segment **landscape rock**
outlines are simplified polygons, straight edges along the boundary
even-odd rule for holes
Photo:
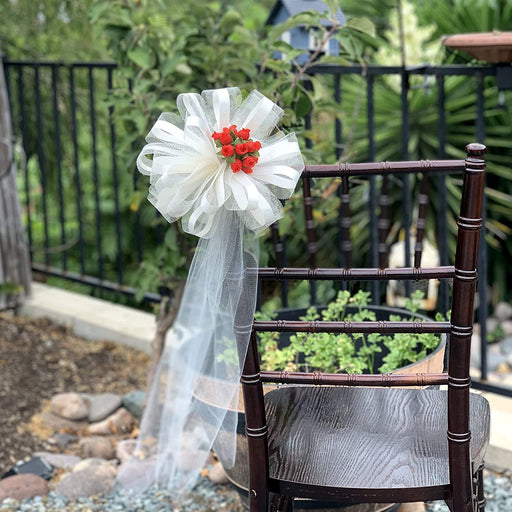
[[[216,462],[209,471],[208,476],[211,482],[215,484],[224,484],[228,482],[228,478],[226,473],[221,463],[220,462]]]
[[[47,439],[47,442],[52,445],[57,446],[62,449],[66,448],[70,444],[75,442],[79,439],[75,434],[61,433],[56,433],[51,437]]]
[[[12,498],[18,501],[35,496],[45,496],[49,491],[47,482],[42,478],[34,474],[27,473],[13,476],[0,480],[0,503],[7,498]]]
[[[114,483],[116,472],[114,468],[109,464],[102,464],[98,466],[93,466],[82,470],[69,473],[63,476],[54,489],[55,493],[64,496],[69,499],[77,499],[81,497],[88,497],[108,493],[112,488]]]
[[[494,311],[494,315],[498,320],[502,321],[510,319],[512,319],[512,304],[510,304],[505,302],[501,302],[496,305],[496,307]]]
[[[123,407],[127,409],[133,416],[139,419],[142,417],[143,412],[146,399],[146,392],[141,390],[135,390],[123,396],[122,401]]]
[[[67,471],[72,470],[82,459],[76,455],[64,454],[59,454],[48,452],[40,451],[42,452],[37,452],[33,455],[44,458],[53,468],[58,469],[63,469]]]
[[[120,408],[114,413],[102,421],[97,423],[94,423],[88,426],[88,433],[96,435],[108,435],[121,433],[125,433],[130,431],[135,422],[135,418],[124,408]]]
[[[141,475],[154,473],[154,470],[156,463],[155,459],[151,459],[139,460],[135,458],[131,458],[119,466],[117,476],[117,481],[123,486],[129,487],[135,481],[140,478]]]
[[[112,393],[103,393],[98,395],[88,396],[89,402],[88,422],[94,423],[104,419],[122,406],[122,399],[119,395]]]
[[[40,416],[43,423],[45,425],[55,432],[66,430],[70,432],[76,433],[85,430],[87,427],[88,423],[80,421],[74,421],[63,418],[54,414],[50,412],[42,412]]]
[[[93,458],[88,458],[84,459],[73,468],[73,472],[78,472],[91,468],[95,468],[108,463],[109,462],[105,459],[96,457],[91,457]]]
[[[51,412],[60,417],[75,421],[82,420],[88,417],[88,403],[77,393],[60,393],[52,397],[50,406],[51,408]]]
[[[122,463],[123,463],[130,459],[136,447],[137,441],[133,439],[125,439],[127,440],[122,440],[118,442],[116,449],[116,458]]]
[[[88,458],[93,458],[112,459],[115,455],[115,444],[110,437],[98,436],[82,438],[79,444],[83,457]]]

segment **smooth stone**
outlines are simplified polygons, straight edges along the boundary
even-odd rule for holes
[[[58,469],[63,469],[67,471],[72,470],[82,459],[77,456],[69,454],[59,454],[48,452],[42,451],[40,452],[36,452],[33,456],[38,456],[44,458],[53,468]]]
[[[93,436],[81,439],[79,445],[82,454],[84,458],[100,458],[108,460],[114,458],[115,454],[115,444],[111,438],[103,436]]]
[[[146,475],[150,479],[155,472],[156,460],[154,459],[146,459],[140,460],[135,458],[131,458],[119,466],[117,474],[117,481],[121,486],[138,489],[138,484],[144,487]]]
[[[43,496],[49,493],[48,485],[46,480],[34,474],[27,473],[25,474],[19,474],[0,480],[0,503],[7,498],[12,498],[19,501],[36,496]]]
[[[112,393],[102,393],[104,394],[95,395],[88,397],[89,401],[89,406],[88,421],[91,423],[101,421],[121,407],[122,403],[122,399],[119,395]]]
[[[498,320],[502,321],[507,320],[512,318],[512,304],[511,304],[504,302],[499,302],[496,306],[495,310],[494,311],[494,315]]]
[[[63,430],[67,430],[69,432],[77,433],[86,429],[88,424],[86,422],[69,420],[56,415],[50,412],[42,412],[40,415],[41,419],[44,424],[55,432]]]
[[[134,451],[137,444],[137,441],[133,439],[126,439],[118,442],[116,449],[116,457],[120,462],[121,464],[129,460],[133,454]]]
[[[107,464],[108,461],[106,459],[95,457],[91,457],[93,458],[88,458],[84,459],[73,468],[73,472],[79,472],[93,467],[94,468],[98,467],[104,464]]]
[[[147,395],[145,391],[139,390],[135,390],[124,395],[122,399],[122,403],[123,407],[127,409],[133,416],[139,419],[142,418],[144,408]]]
[[[90,434],[101,435],[107,435],[131,432],[130,431],[136,420],[125,408],[120,408],[114,413],[102,421],[94,424],[90,424],[87,430]]]
[[[103,464],[95,467],[90,467],[82,470],[69,473],[58,482],[54,490],[55,493],[64,496],[69,499],[77,499],[83,497],[89,497],[108,493],[112,489],[116,474],[115,469],[109,464]]]
[[[64,433],[55,433],[52,437],[48,438],[47,442],[62,449],[67,447],[70,444],[75,442],[79,439],[76,435]]]
[[[224,484],[228,482],[228,478],[225,470],[220,462],[216,462],[208,472],[208,476],[211,482],[215,484]]]
[[[51,412],[59,416],[70,420],[77,421],[82,420],[88,417],[88,404],[78,393],[74,393],[60,393],[52,397],[50,405]]]

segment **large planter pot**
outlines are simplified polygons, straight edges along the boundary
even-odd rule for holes
[[[245,421],[243,395],[240,388],[240,393],[237,410],[231,410],[228,414],[238,414],[237,443],[237,450],[235,464],[231,467],[224,465],[228,478],[243,497],[247,497],[248,493],[247,485],[249,478],[247,441],[245,435]],[[399,504],[365,504],[348,506],[331,502],[320,502],[311,500],[299,499],[294,501],[294,510],[321,510],[325,512],[337,511],[352,512],[391,512],[399,509]],[[446,336],[441,334],[439,346],[424,358],[416,362],[400,368],[391,373],[409,374],[424,373],[439,373],[443,371],[444,356],[446,344]],[[411,314],[405,310],[381,306],[367,306],[364,308],[374,311],[378,321],[388,320],[391,315],[398,315],[407,319]],[[195,396],[199,400],[206,403],[211,407],[215,407],[215,397],[211,391],[216,388],[207,378],[197,388]],[[282,320],[296,320],[305,315],[307,309],[286,309],[278,312],[277,319]],[[282,333],[279,342],[279,346],[285,346],[289,339],[291,333]],[[375,367],[378,368],[382,363],[382,359],[387,353],[384,351],[376,354]],[[221,431],[217,437],[216,446],[228,440]],[[276,386],[264,385],[264,393],[271,391]],[[223,463],[221,454],[223,450],[219,450],[219,460]],[[421,315],[415,315],[425,320],[431,320]],[[347,307],[347,313],[352,312]],[[242,501],[247,504],[247,498]]]

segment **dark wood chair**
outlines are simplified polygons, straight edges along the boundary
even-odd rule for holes
[[[473,305],[477,280],[477,260],[482,213],[486,147],[477,143],[466,146],[467,160],[418,161],[306,166],[302,176],[308,243],[312,256],[309,268],[288,268],[278,256],[276,268],[259,268],[259,279],[296,280],[384,281],[392,279],[415,281],[427,279],[453,280],[450,321],[433,322],[353,322],[255,321],[242,375],[250,472],[249,495],[251,512],[292,509],[294,497],[354,504],[445,500],[452,512],[482,512],[485,507],[482,483],[482,468],[489,435],[489,406],[483,397],[470,393],[470,351],[474,312]],[[431,268],[421,267],[421,244],[424,226],[425,187],[420,186],[419,217],[414,264],[406,268],[385,268],[386,255],[381,246],[386,234],[380,233],[379,268],[350,268],[351,248],[347,237],[344,243],[346,268],[318,268],[314,256],[315,239],[312,209],[311,182],[313,178],[341,178],[341,203],[346,219],[350,217],[348,199],[351,177],[383,176],[382,192],[387,193],[387,176],[404,176],[413,173],[427,179],[431,175],[446,172],[463,174],[462,196],[457,226],[456,264]],[[449,340],[447,372],[433,374],[414,374],[358,375],[260,371],[256,334],[263,331],[292,332],[374,333],[415,332],[447,333]],[[264,395],[261,383],[279,383],[278,388]],[[389,211],[386,200],[381,202],[381,213]],[[348,225],[342,222],[342,227],[348,236]]]

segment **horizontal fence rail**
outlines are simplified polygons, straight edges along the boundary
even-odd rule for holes
[[[117,123],[111,98],[114,88],[131,86],[118,81],[115,64],[107,62],[72,63],[4,60],[15,137],[20,161],[19,187],[33,270],[40,275],[65,279],[94,290],[129,297],[137,295],[138,271],[146,256],[164,241],[162,227],[142,228],[141,217],[156,214],[132,208],[133,189],[138,175],[135,169],[127,169],[120,154],[119,135],[122,129]],[[341,161],[337,173],[326,170],[324,174],[341,176],[339,218],[338,264],[344,268],[352,267],[351,248],[346,236],[350,220],[344,200],[348,184],[344,177],[362,161],[386,160],[386,145],[379,139],[378,90],[384,80],[390,80],[397,91],[398,104],[394,116],[399,132],[400,158],[410,160],[408,140],[415,113],[411,109],[409,94],[412,89],[420,87],[437,98],[431,115],[436,127],[436,158],[442,160],[452,156],[446,152],[449,121],[445,106],[449,82],[457,77],[469,84],[475,96],[473,136],[465,142],[486,142],[484,79],[495,80],[498,68],[491,66],[349,66],[316,65],[310,69],[312,75],[326,81],[341,108],[355,98],[350,110],[359,110],[353,120],[330,119],[329,133],[332,137],[332,161]],[[378,304],[381,296],[379,277],[385,259],[383,231],[376,220],[376,212],[390,207],[377,193],[379,185],[377,177],[381,164],[375,164],[375,173],[369,172],[369,209],[375,221],[370,223],[369,258],[373,271],[368,272],[374,304]],[[412,205],[410,176],[400,174],[400,164],[397,162],[397,178],[402,197],[405,268],[388,270],[402,280],[406,296],[410,294],[415,282],[411,246]],[[447,242],[448,192],[442,164],[438,168],[436,196],[439,220],[437,237],[442,275],[429,278],[449,277],[452,271]],[[282,286],[282,304],[288,305],[288,280],[301,278],[317,267],[314,250],[309,253],[309,268],[286,270],[287,252],[286,237],[281,238],[276,230],[271,229]],[[487,375],[486,328],[488,296],[486,286],[479,286],[479,320],[481,328],[481,380],[474,386],[512,396],[512,391],[486,383]],[[485,236],[481,236],[479,283],[488,283]],[[439,310],[445,313],[448,306],[449,283],[444,279],[439,286]],[[303,178],[305,188],[312,185],[314,173],[322,172],[322,166],[307,166]],[[348,279],[350,275],[338,276],[335,269],[317,269],[319,279]],[[305,129],[314,129],[318,120],[313,110],[305,119]],[[155,302],[161,299],[160,293],[146,292],[143,298]],[[311,302],[316,303],[317,288],[314,282],[311,288]],[[259,269],[259,276],[265,280],[267,269]],[[358,147],[354,141],[354,132],[365,134],[358,137]],[[306,139],[306,148],[311,150],[314,141]],[[350,273],[357,274],[358,268],[352,268]]]

